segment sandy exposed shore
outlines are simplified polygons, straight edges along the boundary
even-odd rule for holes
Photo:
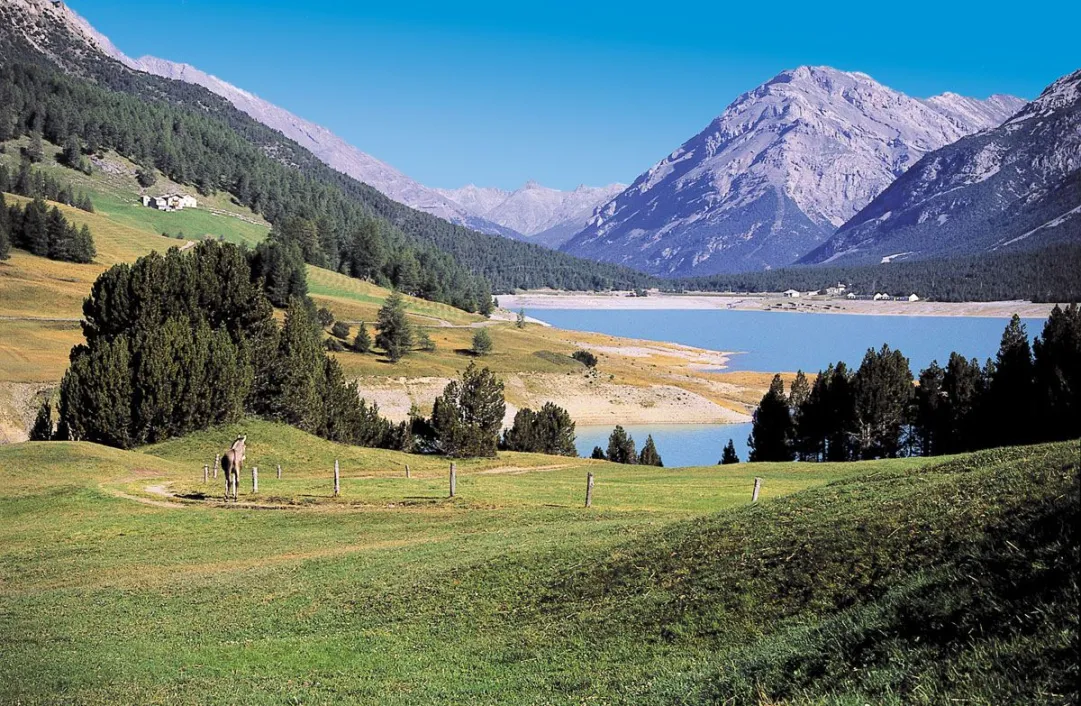
[[[626,292],[600,293],[572,293],[543,291],[498,296],[500,307],[508,310],[574,309],[669,310],[708,310],[769,311],[803,313],[829,313],[862,315],[1008,317],[1015,313],[1023,317],[1046,318],[1055,305],[1021,301],[987,302],[872,301],[818,297],[784,298],[778,295],[674,294],[657,293],[644,297],[628,296]]]

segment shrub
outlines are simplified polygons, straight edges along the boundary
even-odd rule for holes
[[[481,356],[489,355],[492,351],[493,347],[492,341],[489,332],[484,328],[480,328],[473,334],[472,345],[472,351],[474,355]]]
[[[582,350],[578,350],[573,353],[571,357],[580,362],[588,368],[592,369],[596,367],[598,360],[594,354],[588,351]]]
[[[337,321],[332,325],[331,334],[335,337],[339,339],[345,340],[349,337],[351,330],[350,326],[346,323],[341,321]]]

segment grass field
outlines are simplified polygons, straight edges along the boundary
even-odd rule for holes
[[[446,460],[336,446],[272,424],[252,422],[128,453],[84,443],[23,444],[0,448],[0,703],[389,703],[760,703],[1072,703],[1076,703],[1077,592],[1077,442],[989,452],[939,461],[899,460],[846,465],[770,464],[667,470],[520,454],[460,463],[459,498],[445,498]],[[249,465],[260,465],[260,496],[253,497],[245,474],[240,505],[230,508],[213,499],[166,502],[160,492],[202,493],[201,468],[238,430],[249,434]],[[330,469],[336,457],[342,464],[343,498],[330,498]],[[597,474],[594,508],[581,507],[587,469]],[[748,503],[752,477],[764,477],[763,501]],[[285,476],[279,484],[270,469],[280,461]]]

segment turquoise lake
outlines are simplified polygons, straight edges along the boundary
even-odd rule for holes
[[[884,342],[902,351],[909,360],[915,376],[935,358],[944,365],[952,350],[982,361],[996,354],[1007,318],[885,316],[714,310],[621,310],[535,309],[525,313],[560,328],[603,333],[623,337],[673,342],[719,351],[734,351],[727,369],[772,372],[803,370],[812,374],[839,360],[856,369],[869,347],[879,348]],[[715,465],[728,438],[733,439],[741,460],[747,460],[746,441],[751,425],[700,425],[665,424],[645,426],[627,426],[639,449],[651,433],[666,466]],[[605,448],[611,427],[578,426],[577,447],[581,456],[588,456],[595,445]],[[1043,319],[1024,319],[1030,337],[1041,333]]]

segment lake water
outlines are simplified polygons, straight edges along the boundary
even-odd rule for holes
[[[878,348],[884,343],[902,351],[908,358],[915,374],[936,358],[943,366],[952,350],[982,360],[995,356],[1007,318],[885,316],[716,310],[587,310],[538,309],[526,311],[528,315],[565,329],[597,332],[617,336],[679,343],[712,350],[739,352],[730,359],[728,369],[767,372],[795,371],[816,372],[841,359],[851,368],[857,367],[869,347]],[[1042,330],[1043,319],[1025,319],[1030,337]]]
[[[719,351],[736,351],[727,369],[771,372],[803,370],[812,374],[841,359],[855,370],[869,347],[879,348],[884,342],[905,353],[916,375],[934,359],[944,365],[953,350],[982,361],[996,354],[1007,318],[877,316],[716,310],[588,310],[528,309],[527,314],[564,329],[598,332],[617,336],[678,343]],[[721,425],[663,425],[627,426],[639,450],[650,432],[666,466],[715,465],[727,440],[732,437],[741,460],[747,460],[746,440],[751,424]],[[595,445],[605,448],[612,427],[578,426],[577,445],[580,455],[588,456]],[[1042,319],[1025,319],[1030,338],[1042,331]]]
[[[624,425],[625,430],[633,436],[638,452],[645,443],[648,435],[652,434],[656,446],[666,467],[712,465],[719,462],[725,443],[731,438],[742,462],[747,460],[746,440],[751,430],[751,423],[714,425],[694,424],[638,425]],[[580,456],[589,457],[595,445],[606,449],[613,426],[587,426],[577,425],[576,430],[576,446]]]

